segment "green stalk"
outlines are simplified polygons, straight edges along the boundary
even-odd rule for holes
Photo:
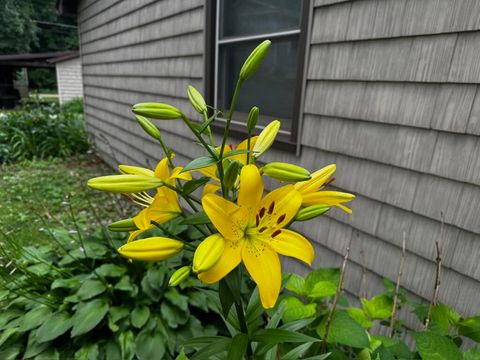
[[[173,170],[174,166],[174,165],[167,147],[163,140],[161,136],[158,139],[159,142],[164,152],[166,157],[167,157],[169,164]]]
[[[191,122],[186,116],[182,114],[182,118],[185,123],[203,146],[214,159],[217,159],[217,154],[212,151],[209,147],[208,145],[202,137],[201,134],[199,134],[193,126]]]
[[[210,144],[211,146],[215,146],[214,141],[210,127],[209,125],[207,128],[207,134],[209,138]],[[205,122],[208,121],[208,116],[207,111],[204,111],[203,114],[204,120]]]
[[[227,139],[230,129],[231,122],[235,108],[237,104],[239,94],[241,86],[243,82],[239,79],[237,82],[233,95],[227,120],[220,150],[219,159],[217,164],[219,175],[220,183],[221,183],[223,198],[227,198],[226,190],[224,184],[224,179],[223,159],[224,151]]]

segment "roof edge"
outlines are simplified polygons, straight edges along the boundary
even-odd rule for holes
[[[58,12],[62,15],[76,16],[77,14],[77,9],[79,0],[57,0],[56,3],[56,7]]]

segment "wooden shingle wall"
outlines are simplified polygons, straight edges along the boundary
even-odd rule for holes
[[[314,222],[298,227],[315,242],[318,253],[315,265],[339,266],[347,245],[351,247],[351,259],[346,281],[347,289],[352,296],[373,295],[382,291],[382,277],[396,278],[404,231],[407,239],[406,267],[402,285],[415,297],[427,299],[431,296],[435,273],[435,240],[443,240],[444,266],[440,300],[454,307],[465,316],[480,312],[480,96],[478,88],[480,81],[480,2],[476,0],[312,0],[313,6],[301,140],[301,156],[274,149],[263,160],[292,161],[313,170],[334,162],[338,165],[335,187],[358,194],[352,205],[354,213],[349,216],[336,209]],[[204,0],[128,0],[83,0],[79,7],[79,17],[86,112],[89,131],[95,136],[98,150],[111,165],[120,162],[150,164],[162,154],[159,147],[140,131],[130,112],[131,104],[142,101],[170,102],[194,117],[185,92],[188,83],[203,89]],[[169,145],[175,149],[178,162],[184,162],[199,154],[199,149],[181,122],[168,121],[159,123]],[[289,261],[285,268],[303,270],[299,264]],[[409,317],[407,323],[415,325]]]

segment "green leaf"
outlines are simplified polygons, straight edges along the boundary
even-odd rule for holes
[[[48,349],[35,357],[34,360],[60,360],[60,356],[57,350],[53,348],[48,348]]]
[[[459,334],[463,336],[465,336],[477,342],[480,342],[480,316],[476,316],[468,318],[467,318],[459,322],[458,325]]]
[[[462,355],[460,351],[452,340],[444,336],[431,332],[418,332],[412,333],[416,343],[416,347],[422,359],[427,360],[462,360]]]
[[[224,317],[227,317],[231,308],[234,303],[235,300],[228,286],[225,278],[220,280],[219,285],[219,297],[222,309],[222,313]]]
[[[163,359],[165,352],[165,345],[163,337],[160,332],[154,331],[144,330],[139,333],[136,338],[135,343],[135,353],[139,360]]]
[[[189,359],[186,355],[183,348],[182,348],[180,353],[179,354],[175,359],[176,360],[189,360]]]
[[[223,155],[223,159],[237,155],[244,154],[246,154],[252,151],[245,149],[236,149],[238,150],[233,150]]]
[[[399,340],[382,336],[371,336],[371,343],[377,341],[381,342],[390,353],[391,354],[399,359],[409,360],[414,358],[414,356],[405,343]]]
[[[1,333],[0,338],[0,348],[1,350],[1,346],[12,336],[18,332],[18,328],[14,327],[10,328],[8,328]]]
[[[432,308],[431,319],[430,318],[429,329],[430,331],[438,333],[442,335],[448,335],[450,325],[456,325],[460,320],[460,315],[454,310],[446,305],[442,304],[438,304]],[[480,333],[480,325],[479,327],[479,335]]]
[[[51,343],[47,342],[40,343],[37,341],[35,332],[30,332],[28,339],[27,347],[23,356],[24,360],[35,356],[39,354],[45,350],[50,344]]]
[[[321,298],[330,297],[335,295],[337,290],[337,283],[336,283],[332,281],[321,280],[316,283],[313,288],[309,293],[308,296],[312,298]]]
[[[480,350],[479,350],[476,348],[470,348],[468,351],[464,352],[463,356],[463,360],[480,360]]]
[[[288,279],[285,285],[286,289],[300,295],[303,295],[304,293],[305,280],[299,275],[294,273],[286,275]]]
[[[350,308],[346,310],[349,316],[360,324],[366,329],[368,329],[372,327],[374,323],[369,319],[367,317],[365,313],[362,309],[356,308]]]
[[[31,330],[41,325],[49,315],[50,315],[52,311],[49,307],[45,306],[38,306],[25,314],[22,318],[20,325],[19,330],[23,332]]]
[[[59,288],[73,289],[80,285],[80,281],[76,278],[70,278],[66,279],[57,279],[52,282],[51,287],[52,290]]]
[[[188,311],[188,297],[184,295],[182,295],[174,288],[170,288],[164,295],[166,299],[168,299],[172,305],[186,312]]]
[[[106,343],[105,348],[105,360],[110,360],[121,359],[121,351],[119,346],[115,340],[111,339]]]
[[[119,337],[118,341],[120,345],[121,353],[121,359],[124,360],[132,360],[135,355],[136,348],[135,343],[133,331],[129,330],[120,334]]]
[[[150,311],[148,307],[144,306],[138,306],[132,311],[131,316],[131,323],[134,327],[139,328],[143,327],[143,326],[147,321],[150,315]]]
[[[8,348],[0,348],[0,359],[5,360],[15,360],[20,358],[22,357],[18,357],[18,356],[22,350],[23,346],[18,344],[14,344],[16,345],[9,345]]]
[[[170,327],[176,329],[180,325],[186,324],[189,318],[189,314],[184,311],[181,311],[164,301],[161,305],[160,309],[162,316],[167,322]]]
[[[210,219],[208,217],[205,212],[201,211],[198,212],[187,216],[182,220],[181,224],[186,225],[198,225],[211,223]]]
[[[286,323],[297,320],[307,318],[314,317],[316,313],[316,304],[310,304],[306,305],[301,302],[298,298],[291,296],[284,299],[283,302],[285,305],[285,309],[283,313],[282,320]]]
[[[79,350],[75,352],[75,356],[74,359],[77,360],[97,360],[99,357],[99,351],[98,344],[94,343],[96,344],[87,344],[82,346]]]
[[[203,336],[201,337],[197,337],[187,340],[183,345],[183,346],[188,347],[201,347],[217,341],[222,340],[229,339],[223,336]]]
[[[249,338],[248,340],[248,335],[241,333],[239,333],[233,337],[229,347],[227,356],[227,360],[241,360],[243,359],[247,349]]]
[[[126,268],[125,267],[113,264],[104,264],[102,265],[96,269],[96,273],[101,276],[104,277],[119,277],[125,274],[126,270]]]
[[[187,195],[192,193],[193,192],[198,188],[207,183],[211,179],[208,177],[201,177],[201,178],[188,181],[184,184],[182,190],[183,194]]]
[[[333,316],[330,326],[327,340],[331,343],[336,343],[358,348],[365,348],[369,346],[369,341],[367,333],[363,327],[359,323],[354,320],[345,312],[336,312]],[[318,335],[322,338],[324,337],[327,318],[325,317],[316,330]]]
[[[379,319],[377,320],[387,319],[391,316],[393,308],[393,301],[389,296],[385,295],[381,295],[373,297],[369,300],[362,298],[360,300],[367,316],[373,319]]]
[[[73,322],[73,327],[71,332],[71,336],[74,337],[87,333],[91,330],[101,322],[108,311],[108,303],[103,299],[96,299],[86,303],[80,303],[77,308],[76,312],[72,318]]]
[[[102,281],[98,280],[86,280],[80,287],[77,293],[78,296],[80,300],[87,300],[92,298],[106,291],[106,287]]]
[[[292,331],[297,331],[304,328],[305,327],[312,323],[315,319],[316,318],[305,318],[307,319],[302,319],[290,322],[282,325],[280,328],[281,329]]]
[[[273,345],[286,342],[288,343],[307,342],[317,342],[321,340],[300,333],[282,329],[261,329],[252,335],[251,340],[253,342],[258,342]]]
[[[337,286],[340,276],[340,270],[337,268],[322,268],[311,271],[305,279],[305,287],[304,289],[306,294],[312,292],[316,284],[321,281],[331,281]]]
[[[215,119],[217,114],[215,114],[213,115],[206,120],[198,130],[198,131],[201,135]]]
[[[138,287],[133,283],[128,275],[122,277],[118,283],[114,286],[114,289],[117,290],[129,292],[134,296],[136,295],[138,291]]]
[[[294,348],[284,355],[282,356],[282,360],[295,360],[300,359],[307,350],[311,347],[313,343],[309,342],[300,345]]]
[[[130,309],[125,307],[115,306],[109,308],[109,313],[111,317],[113,322],[116,323],[117,321],[126,317],[130,314]]]
[[[210,166],[216,164],[217,160],[212,158],[213,157],[202,156],[204,157],[200,157],[193,160],[182,169],[181,173],[189,171],[196,170]]]
[[[39,343],[45,342],[53,340],[62,335],[72,327],[73,321],[69,314],[65,312],[57,312],[50,315],[36,331],[36,336]]]
[[[228,351],[230,344],[232,340],[229,338],[222,338],[212,342],[198,350],[190,359],[193,360],[201,360],[208,359],[212,356],[219,355],[224,352]]]

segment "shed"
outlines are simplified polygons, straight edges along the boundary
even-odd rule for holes
[[[79,97],[83,97],[82,75],[80,57],[78,51],[73,51],[69,53],[49,60],[49,62],[54,64],[56,69],[57,86],[58,90],[59,100],[61,104]]]
[[[430,299],[435,277],[435,240],[442,240],[444,252],[440,300],[466,315],[478,314],[480,306],[480,95],[478,88],[480,81],[480,2],[476,0],[288,0],[283,1],[139,0],[62,0],[59,6],[78,15],[87,130],[95,137],[98,150],[108,163],[153,164],[161,155],[161,149],[139,130],[130,110],[132,104],[142,101],[166,102],[181,108],[191,117],[196,117],[185,94],[188,83],[203,91],[210,102],[223,109],[228,104],[233,77],[245,55],[262,39],[271,38],[273,44],[262,74],[246,87],[236,120],[238,133],[244,132],[244,112],[252,105],[259,105],[267,119],[281,117],[285,129],[280,145],[265,158],[297,163],[312,170],[337,162],[336,187],[357,194],[351,217],[336,210],[299,229],[314,241],[317,252],[315,266],[339,266],[348,245],[351,249],[345,288],[352,298],[382,292],[382,277],[395,278],[400,261],[402,238],[407,240],[406,266],[402,284],[414,298]],[[187,162],[198,154],[198,148],[180,122],[159,122],[159,126],[180,162]],[[305,271],[302,265],[287,260],[285,269]],[[407,324],[414,326],[412,318],[407,317]]]

